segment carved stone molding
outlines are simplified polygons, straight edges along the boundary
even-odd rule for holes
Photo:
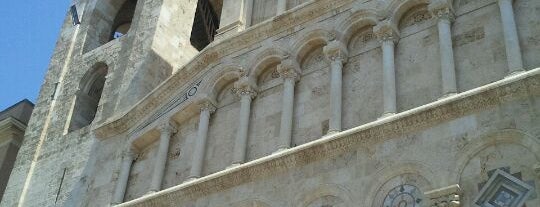
[[[348,52],[347,48],[343,42],[336,40],[334,40],[330,42],[323,48],[323,51],[328,61],[332,62],[335,61],[339,61],[343,64],[347,63],[348,56]]]
[[[456,184],[450,186],[430,191],[425,193],[426,198],[429,199],[429,207],[461,207],[461,196],[462,192],[460,187],[458,187],[460,186]]]
[[[390,20],[385,20],[376,25],[373,30],[378,39],[382,42],[385,41],[392,41],[396,44],[399,40],[399,31],[396,26],[389,21]]]
[[[277,65],[277,70],[280,75],[283,79],[287,79],[291,78],[297,80],[299,79],[300,70],[300,66],[299,63],[293,58],[287,57],[283,59],[282,58],[281,64]]]
[[[455,15],[454,10],[451,3],[447,0],[431,0],[431,2],[428,6],[428,10],[431,12],[433,17],[436,18],[443,20],[447,20],[451,22],[455,20]]]
[[[134,150],[135,149],[129,149],[122,152],[122,157],[125,159],[129,159],[134,160],[136,159],[138,155]]]

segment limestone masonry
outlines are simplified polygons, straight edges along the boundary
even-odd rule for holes
[[[540,207],[540,0],[127,0],[76,0],[67,11],[62,30],[0,206],[40,207],[44,206],[233,207]]]

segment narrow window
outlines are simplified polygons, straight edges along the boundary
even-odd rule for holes
[[[127,0],[122,6],[116,16],[113,22],[112,28],[112,32],[110,36],[110,40],[116,39],[121,37],[126,34],[127,34],[130,29],[132,20],[134,16],[137,2],[137,0]]]
[[[198,0],[198,2],[192,29],[191,36],[190,40],[192,45],[199,51],[203,49],[214,40],[215,35],[217,30],[219,26],[219,19],[221,12],[222,4],[222,0]]]
[[[80,22],[77,10],[76,5],[72,5],[70,9],[70,11],[72,19],[73,26],[80,24]]]
[[[95,117],[98,107],[99,102],[102,94],[108,70],[108,67],[104,64],[98,64],[89,71],[84,75],[80,83],[78,93],[77,91],[75,103],[70,122],[69,131],[77,130],[83,127],[87,126],[92,123]]]

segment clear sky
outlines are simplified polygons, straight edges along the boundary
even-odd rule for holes
[[[60,28],[68,11],[71,0],[44,0],[32,1],[10,0],[3,2],[0,8],[0,111],[21,100],[26,98],[35,103],[46,71],[59,34]]]

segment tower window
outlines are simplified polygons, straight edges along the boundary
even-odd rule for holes
[[[89,71],[84,75],[81,81],[79,86],[79,90],[76,95],[75,103],[72,114],[70,123],[69,130],[70,131],[76,130],[81,128],[87,126],[92,123],[95,117],[101,97],[106,79],[108,69],[107,65],[101,63],[96,65]]]
[[[214,40],[215,35],[217,30],[219,26],[219,19],[221,11],[222,5],[222,0],[198,0],[198,2],[192,29],[191,36],[190,40],[192,45],[199,51],[203,49]]]
[[[116,16],[113,22],[112,28],[112,32],[110,37],[110,41],[111,40],[119,38],[124,35],[127,34],[130,29],[132,20],[134,16],[137,0],[127,0],[122,6]]]

